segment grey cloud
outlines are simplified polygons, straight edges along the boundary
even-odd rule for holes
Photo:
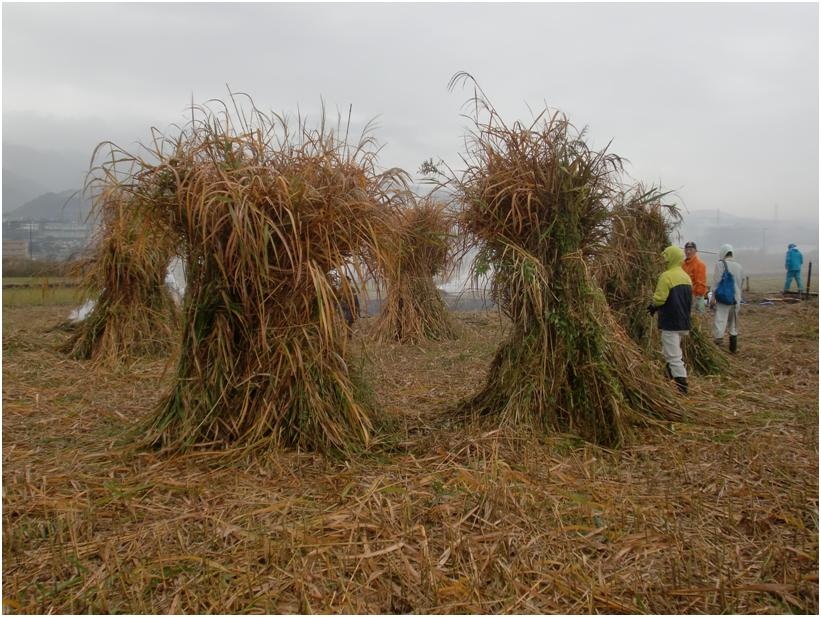
[[[614,150],[630,159],[632,176],[676,188],[691,208],[719,208],[750,214],[769,215],[775,201],[818,224],[818,5],[809,4],[529,4],[525,5],[409,4],[105,4],[3,5],[3,115],[4,141],[53,140],[60,148],[84,150],[106,135],[126,142],[146,138],[150,124],[162,128],[184,119],[188,104],[226,95],[225,84],[250,94],[262,109],[316,116],[323,97],[331,117],[352,105],[354,127],[378,117],[376,137],[385,146],[379,158],[385,166],[401,165],[413,173],[422,159],[438,155],[457,167],[467,121],[459,116],[470,89],[446,90],[447,81],[457,69],[473,72],[505,119],[528,118],[545,103],[566,111],[578,126],[588,125],[591,140],[600,147],[612,140]]]

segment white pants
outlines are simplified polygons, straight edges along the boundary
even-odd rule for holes
[[[699,314],[704,314],[706,310],[706,302],[703,296],[695,296],[692,300],[693,307],[695,311]]]
[[[687,372],[682,358],[681,341],[681,337],[689,334],[689,331],[675,331],[661,330],[662,353],[666,362],[670,366],[670,371],[673,377],[687,377]]]
[[[723,339],[726,329],[732,337],[737,335],[737,305],[729,305],[716,303],[715,308],[715,313],[713,327],[713,339]]]

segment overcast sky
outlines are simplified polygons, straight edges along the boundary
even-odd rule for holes
[[[588,127],[590,140],[627,158],[632,177],[676,190],[689,211],[712,208],[770,218],[778,205],[779,218],[818,222],[819,73],[818,4],[423,4],[3,4],[2,8],[3,142],[86,152],[107,138],[126,144],[147,139],[149,127],[184,121],[189,102],[226,97],[226,87],[251,94],[261,109],[314,114],[322,97],[331,111],[352,109],[357,123],[377,117],[376,139],[384,145],[379,163],[416,172],[421,161],[433,155],[457,165],[468,123],[460,115],[470,90],[447,91],[448,79],[460,69],[472,73],[506,121],[529,118],[546,104],[566,112],[575,124]]]

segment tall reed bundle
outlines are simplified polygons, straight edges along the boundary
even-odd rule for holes
[[[95,211],[99,214],[100,226],[97,233],[96,248],[92,257],[82,264],[82,285],[85,298],[94,300],[93,310],[73,329],[73,334],[62,348],[73,358],[119,363],[135,356],[168,353],[174,344],[177,325],[177,310],[165,282],[166,269],[172,254],[172,243],[162,227],[147,218],[149,213],[137,204],[135,196],[115,183],[104,180],[95,200]]]
[[[622,326],[634,342],[652,356],[656,356],[660,347],[659,331],[655,326],[656,318],[649,315],[645,308],[653,293],[658,276],[666,268],[661,253],[671,242],[672,233],[681,220],[680,212],[674,205],[662,203],[665,193],[655,188],[646,189],[640,185],[616,199],[612,209],[613,218],[606,247],[596,261],[595,274],[610,306]],[[690,335],[683,339],[682,349],[686,366],[698,374],[717,374],[726,369],[728,364],[705,331],[699,316],[693,313]]]
[[[466,155],[467,170],[453,182],[464,205],[460,218],[461,228],[482,246],[474,270],[493,269],[492,287],[501,309],[512,321],[511,336],[496,353],[485,388],[463,406],[468,411],[498,415],[502,423],[531,423],[546,430],[576,433],[588,440],[609,446],[623,443],[632,423],[683,417],[669,386],[648,367],[641,353],[618,324],[587,267],[586,259],[600,248],[611,216],[608,206],[617,187],[621,161],[616,155],[592,150],[562,114],[542,115],[532,125],[505,126],[483,95],[477,94],[476,132],[472,136],[472,150]],[[488,120],[481,122],[479,109],[487,110]],[[452,82],[467,77],[459,73]]]
[[[715,344],[709,330],[710,326],[702,317],[694,313],[691,322],[691,328],[689,336],[683,338],[682,345],[683,358],[687,368],[701,375],[716,375],[725,372],[729,367],[729,361]]]
[[[662,203],[666,193],[655,187],[647,189],[640,184],[625,193],[616,196],[611,212],[612,219],[606,245],[595,263],[595,275],[616,318],[633,341],[645,350],[657,350],[660,338],[654,324],[655,318],[647,314],[646,307],[652,297],[659,274],[666,268],[661,252],[670,245],[672,232],[681,219],[680,213],[675,205]]]
[[[346,329],[339,310],[339,292],[352,307],[354,291],[343,276],[338,289],[328,276],[351,262],[361,275],[382,257],[380,244],[397,172],[375,173],[375,150],[367,137],[353,148],[324,126],[312,131],[300,122],[299,132],[292,137],[284,120],[253,110],[249,121],[244,113],[215,112],[207,107],[194,107],[190,123],[181,129],[179,137],[158,139],[152,155],[160,164],[143,163],[139,184],[151,184],[155,215],[169,224],[185,247],[187,282],[180,357],[172,390],[164,399],[150,429],[153,444],[179,449],[202,444],[235,447],[297,446],[317,450],[347,450],[368,444],[375,424],[361,385],[346,363]]]
[[[386,253],[383,265],[382,279],[387,288],[386,298],[374,327],[375,337],[381,341],[416,342],[427,339],[438,340],[454,338],[454,330],[445,305],[432,278],[445,272],[449,258],[452,222],[446,211],[446,206],[427,197],[407,208],[396,210],[392,224],[394,245]]]

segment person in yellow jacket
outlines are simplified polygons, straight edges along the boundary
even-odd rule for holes
[[[688,335],[691,327],[690,314],[692,303],[692,281],[682,267],[685,257],[683,250],[676,246],[669,246],[662,252],[667,268],[659,277],[653,297],[648,309],[650,315],[658,313],[658,326],[661,332],[662,352],[666,362],[666,373],[673,378],[681,392],[687,395],[688,389],[687,371],[683,360],[681,346],[681,337]]]

